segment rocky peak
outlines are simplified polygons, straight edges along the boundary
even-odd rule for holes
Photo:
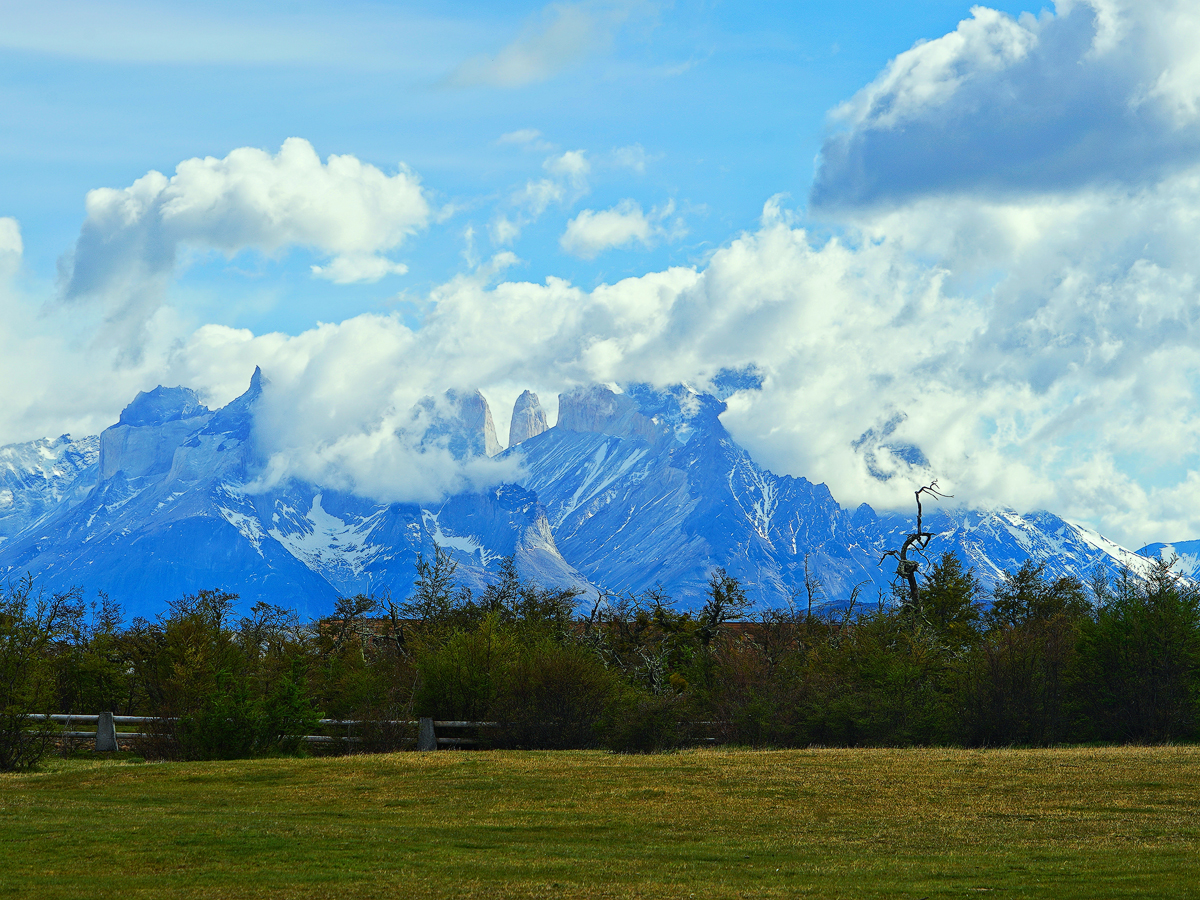
[[[262,394],[264,386],[271,383],[263,375],[260,367],[256,366],[247,389],[243,394],[231,401],[215,413],[205,429],[205,434],[226,434],[243,441],[249,440],[253,422],[253,408]]]
[[[54,440],[44,439],[0,447],[0,544],[33,523],[61,501],[72,502],[87,491],[95,481],[95,467],[99,454],[99,436],[88,436],[76,441],[66,434]]]
[[[117,426],[147,427],[160,425],[173,421],[193,418],[208,413],[208,409],[200,403],[197,395],[192,389],[181,387],[167,388],[160,385],[148,392],[139,392],[135,399],[122,411]]]
[[[165,388],[160,386],[151,391],[142,392],[125,408],[117,424],[105,430],[100,436],[99,459],[99,478],[104,481],[122,471],[127,477],[138,477],[169,472],[175,449],[191,434],[206,424],[213,417],[211,411],[199,402],[196,393],[187,387]]]
[[[685,443],[696,425],[703,420],[714,424],[725,405],[712,397],[700,394],[682,385],[661,391],[648,385],[635,384],[626,386],[624,394],[603,385],[582,387],[560,395],[558,426],[568,431],[601,433],[620,437],[646,440],[651,443],[673,438]]]
[[[428,398],[418,405],[430,416],[430,423],[426,429],[422,440],[422,444],[437,443],[443,441],[453,457],[459,460],[474,456],[495,456],[501,449],[488,403],[480,391],[464,392],[452,389],[445,392],[443,405],[436,403],[433,398]]]
[[[515,402],[510,428],[508,446],[512,447],[544,432],[549,428],[546,417],[537,395],[526,389]]]

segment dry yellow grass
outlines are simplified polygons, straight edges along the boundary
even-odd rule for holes
[[[1001,894],[1010,897],[1200,897],[1200,747],[1035,750],[916,750],[700,751],[640,757],[590,753],[446,753],[182,764],[56,761],[40,773],[0,777],[0,893],[42,897],[118,896],[229,897],[955,897]]]

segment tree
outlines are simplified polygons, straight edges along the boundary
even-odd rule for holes
[[[1027,561],[1015,572],[1007,572],[993,590],[993,606],[982,616],[987,631],[964,665],[960,707],[969,742],[983,744],[1050,744],[1068,739],[1071,726],[1070,708],[1072,676],[1079,633],[1091,610],[1081,582],[1072,576],[1048,580],[1044,564]]]
[[[1123,577],[1112,590],[1103,590],[1095,618],[1084,623],[1080,643],[1080,681],[1096,736],[1111,740],[1162,741],[1193,736],[1200,727],[1200,591],[1193,584],[1183,582],[1166,561],[1158,560],[1144,583]]]
[[[1062,576],[1050,583],[1046,577],[1045,564],[1028,560],[1015,572],[1007,572],[993,590],[993,603],[983,618],[990,629],[1018,628],[1034,622],[1046,622],[1062,616],[1073,622],[1090,613],[1090,606],[1082,584],[1076,577]]]
[[[28,575],[23,579],[0,589],[0,771],[22,770],[36,765],[49,749],[54,729],[47,720],[35,725],[29,714],[51,712],[56,698],[52,654],[55,643],[76,628],[83,615],[82,592],[79,587],[47,596],[35,588],[32,576]]]
[[[61,648],[55,655],[58,678],[58,711],[89,714],[98,711],[119,712],[122,705],[127,705],[130,686],[129,670],[130,660],[122,644],[120,625],[122,619],[121,608],[102,591],[97,601],[90,604],[90,615],[79,617],[63,637]]]
[[[708,647],[716,637],[724,623],[741,618],[751,605],[737,579],[729,575],[724,568],[717,567],[709,577],[708,596],[699,616],[698,636],[703,647]]]
[[[976,644],[980,637],[981,604],[978,599],[981,589],[972,569],[964,567],[959,557],[947,550],[929,572],[922,590],[922,610],[925,620],[934,630],[945,647],[952,652],[958,652]]]
[[[457,564],[448,551],[435,543],[432,559],[419,554],[416,563],[417,577],[412,598],[400,607],[405,615],[418,621],[423,628],[438,623],[446,623],[453,609],[458,588],[455,579]]]

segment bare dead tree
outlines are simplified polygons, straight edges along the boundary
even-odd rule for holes
[[[888,551],[880,557],[880,564],[889,556],[897,557],[898,562],[896,574],[907,581],[910,601],[914,610],[920,610],[920,594],[916,575],[921,564],[916,560],[907,558],[909,551],[914,550],[922,554],[936,533],[924,531],[923,522],[922,494],[927,494],[935,499],[950,498],[954,496],[941,493],[937,488],[938,483],[935,479],[928,485],[922,487],[915,491],[915,497],[917,508],[916,531],[907,535],[900,549]]]
[[[807,598],[807,611],[806,622],[811,624],[813,600],[824,596],[824,586],[819,576],[809,570],[809,556],[807,552],[804,557],[804,587]]]

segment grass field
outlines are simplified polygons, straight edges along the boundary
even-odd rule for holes
[[[121,897],[889,897],[1200,897],[1200,747],[988,751],[922,750],[697,751],[655,756],[620,756],[594,752],[463,752],[204,763],[51,760],[38,773],[0,776],[0,895],[44,898]]]

